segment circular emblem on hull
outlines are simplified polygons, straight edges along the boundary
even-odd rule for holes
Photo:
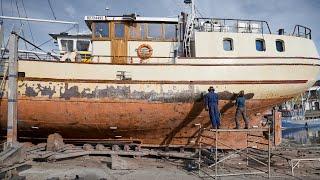
[[[153,48],[148,44],[141,44],[138,48],[137,50],[137,54],[139,58],[143,60],[148,59],[152,56],[153,52]]]

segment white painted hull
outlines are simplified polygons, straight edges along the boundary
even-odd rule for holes
[[[25,80],[41,81],[46,80],[48,88],[50,80],[69,81],[70,85],[74,83],[79,85],[79,92],[88,87],[97,88],[103,88],[107,84],[113,86],[117,84],[130,85],[130,91],[164,93],[178,93],[186,91],[193,93],[205,93],[209,86],[214,86],[217,92],[223,92],[238,93],[241,89],[248,93],[254,93],[254,99],[291,98],[303,92],[315,83],[319,72],[319,60],[296,58],[298,59],[287,59],[283,60],[279,59],[239,59],[235,60],[229,59],[224,59],[218,60],[214,59],[178,59],[176,64],[136,64],[122,65],[100,64],[84,64],[34,61],[19,61],[19,72],[25,72],[26,77]],[[126,71],[132,79],[125,81],[117,80],[118,71]],[[94,83],[99,81],[104,83]],[[192,84],[192,89],[189,88]]]

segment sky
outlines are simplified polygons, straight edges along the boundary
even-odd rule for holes
[[[169,17],[176,17],[183,11],[187,10],[183,3],[183,0],[50,0],[54,14],[51,10],[47,0],[1,0],[1,15],[8,16],[17,16],[34,18],[53,19],[71,21],[79,22],[79,30],[76,28],[71,29],[70,33],[83,32],[89,32],[83,20],[85,15],[121,15],[125,14],[136,13],[142,16]],[[273,33],[276,33],[278,29],[284,28],[286,33],[292,33],[293,29],[296,24],[304,25],[312,29],[313,38],[319,51],[320,47],[320,0],[196,0],[197,10],[201,13],[197,14],[201,17],[230,18],[256,19],[268,21]],[[19,29],[22,36],[38,45],[50,40],[49,33],[56,33],[63,32],[73,27],[72,25],[68,25],[41,23],[29,22],[31,23],[22,22],[22,29],[20,21],[4,20],[5,36],[7,37],[12,28]],[[57,49],[52,40],[40,47],[48,50]],[[107,6],[110,10],[108,12],[105,10]],[[23,44],[19,47],[25,49]]]

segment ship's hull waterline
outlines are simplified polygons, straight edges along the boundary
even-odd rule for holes
[[[261,121],[254,116],[297,95],[313,85],[318,74],[319,63],[315,60],[310,60],[309,64],[283,65],[274,65],[236,66],[219,64],[218,66],[192,65],[124,65],[63,63],[49,62],[19,61],[19,72],[25,72],[25,77],[19,79],[18,86],[18,135],[20,139],[45,139],[49,134],[59,132],[65,139],[80,140],[125,140],[139,142],[146,146],[194,146],[197,140],[199,127],[194,124],[200,124],[204,127],[211,127],[208,114],[204,109],[203,99],[209,86],[214,86],[220,97],[219,106],[222,116],[222,128],[231,128],[235,126],[234,120],[235,108],[232,103],[236,95],[240,90],[244,90],[246,95],[248,114],[251,118],[250,125],[261,127]],[[227,133],[220,138],[232,146],[243,146],[245,140],[245,134]],[[6,135],[7,99],[5,94],[1,101],[0,116],[1,134]],[[125,71],[131,74],[131,80],[115,80],[118,71]]]

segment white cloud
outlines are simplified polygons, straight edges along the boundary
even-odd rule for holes
[[[66,12],[68,16],[74,17],[74,16],[76,12],[76,10],[71,6],[69,6],[65,8],[65,12]]]

